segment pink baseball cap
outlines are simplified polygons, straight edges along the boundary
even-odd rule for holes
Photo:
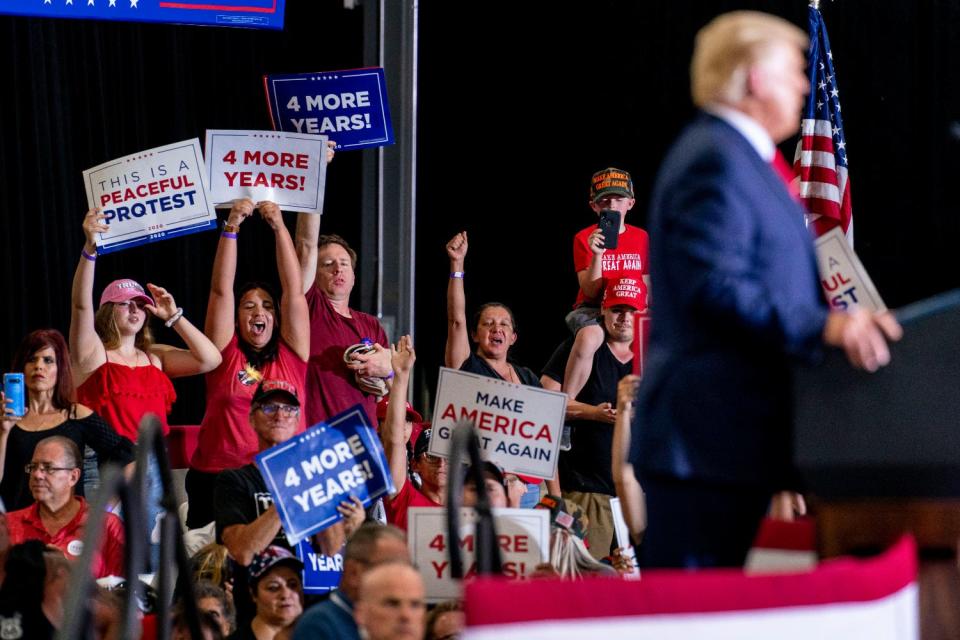
[[[101,296],[100,303],[101,306],[107,302],[115,303],[136,300],[144,303],[153,305],[154,301],[145,291],[143,287],[135,281],[130,279],[120,279],[112,282],[105,288]]]

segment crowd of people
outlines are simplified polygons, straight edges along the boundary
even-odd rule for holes
[[[46,638],[62,623],[65,580],[71,570],[91,571],[97,577],[124,576],[122,513],[106,513],[102,546],[93,567],[77,567],[90,495],[97,491],[98,464],[113,463],[132,469],[140,419],[153,413],[163,425],[176,397],[170,378],[203,374],[206,385],[205,411],[186,481],[186,522],[194,544],[194,592],[207,638],[453,638],[464,628],[463,604],[453,600],[428,608],[423,579],[412,563],[406,533],[409,507],[445,507],[450,475],[466,473],[430,451],[431,427],[406,400],[417,355],[409,335],[390,343],[377,318],[350,307],[357,256],[344,237],[320,233],[320,216],[299,213],[292,237],[276,203],[235,200],[220,232],[203,330],[192,324],[167,288],[122,278],[106,285],[94,309],[95,236],[106,228],[97,208],[83,217],[84,242],[74,278],[69,341],[53,328],[36,330],[24,338],[11,367],[24,375],[26,411],[16,416],[6,397],[0,431],[0,495],[8,512],[0,525],[0,626],[4,638]],[[769,165],[777,144],[796,131],[805,85],[802,56],[805,34],[778,18],[742,11],[714,20],[698,34],[692,72],[694,99],[704,112],[672,150],[654,189],[651,234],[626,222],[636,200],[630,172],[610,167],[593,174],[587,205],[597,217],[573,238],[573,268],[579,287],[568,321],[570,335],[538,372],[510,358],[520,331],[512,310],[500,302],[484,302],[469,321],[466,297],[468,233],[458,233],[445,245],[450,271],[446,295],[448,326],[443,365],[489,378],[568,394],[557,476],[543,481],[484,462],[482,488],[467,481],[460,503],[470,507],[483,489],[493,507],[547,509],[551,524],[550,559],[530,577],[634,574],[634,544],[644,567],[740,566],[760,519],[767,511],[788,518],[804,509],[789,469],[789,360],[814,357],[824,344],[844,348],[854,364],[872,371],[890,360],[885,341],[900,334],[892,317],[829,312],[818,290],[811,242],[789,187]],[[254,456],[357,404],[378,431],[396,493],[365,509],[355,497],[339,504],[341,520],[311,537],[309,547],[326,558],[341,558],[339,585],[325,596],[304,595],[303,563],[290,543]],[[236,285],[237,237],[257,214],[273,233],[280,292],[261,282]],[[176,331],[183,347],[154,343],[150,319]],[[617,541],[611,502],[618,496],[632,540]],[[150,463],[150,526],[159,517],[159,473]],[[170,611],[175,637],[190,637],[182,601]],[[117,605],[105,588],[94,605],[106,611]]]

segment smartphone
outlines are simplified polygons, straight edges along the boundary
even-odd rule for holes
[[[23,373],[5,373],[3,377],[3,390],[5,397],[15,416],[20,417],[24,416],[25,410],[24,381]]]
[[[604,235],[604,249],[617,249],[618,243],[621,217],[618,212],[610,209],[602,209],[600,213],[599,227]]]

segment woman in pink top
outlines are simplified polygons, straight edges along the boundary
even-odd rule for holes
[[[135,281],[127,279],[115,280],[104,289],[98,311],[93,311],[93,287],[96,259],[95,234],[110,230],[98,208],[87,212],[83,224],[86,240],[74,278],[72,290],[72,310],[69,339],[74,378],[80,402],[94,409],[120,434],[136,442],[140,419],[147,413],[156,414],[167,432],[166,417],[176,396],[169,378],[200,374],[214,369],[220,362],[219,352],[212,342],[184,317],[182,308],[177,307],[172,295],[164,288],[148,284],[152,297]],[[177,332],[187,345],[187,349],[154,343],[147,321],[149,315],[155,316]]]
[[[189,500],[188,527],[201,527],[214,519],[213,493],[216,475],[222,470],[238,468],[250,463],[258,450],[257,436],[249,424],[251,399],[261,378],[283,379],[303,389],[310,346],[310,329],[307,302],[302,290],[300,268],[293,242],[277,204],[266,201],[255,204],[249,198],[234,201],[221,235],[215,259],[205,327],[205,333],[221,352],[222,363],[206,376],[206,408],[195,452],[186,479],[186,489]],[[233,290],[237,263],[237,236],[241,225],[256,209],[274,233],[277,263],[282,290],[278,308],[276,298],[264,284],[252,283],[242,286],[236,297]],[[301,411],[301,432],[305,425]]]

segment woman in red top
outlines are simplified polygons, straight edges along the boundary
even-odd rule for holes
[[[176,396],[170,378],[200,374],[214,369],[220,362],[219,352],[210,340],[184,317],[182,309],[176,306],[173,296],[163,288],[148,283],[152,299],[137,282],[128,279],[116,280],[104,289],[96,315],[93,309],[93,286],[96,258],[95,234],[109,230],[99,209],[91,209],[85,216],[83,225],[86,241],[74,278],[72,290],[72,310],[69,339],[74,378],[80,401],[98,413],[122,435],[136,442],[140,419],[147,413],[153,413],[162,421],[165,434],[168,430],[166,417]],[[147,321],[148,314],[156,316],[179,334],[187,345],[187,349],[154,343]]]
[[[216,476],[220,471],[241,467],[252,462],[258,448],[257,436],[249,424],[250,401],[261,379],[283,379],[303,389],[310,346],[309,310],[302,288],[299,263],[291,236],[283,222],[280,207],[266,200],[255,205],[249,198],[234,201],[219,242],[214,265],[205,328],[205,333],[221,352],[222,363],[206,377],[206,408],[196,448],[186,480],[189,508],[187,525],[192,528],[201,527],[214,519],[213,492]],[[235,302],[234,287],[237,259],[237,235],[241,224],[253,214],[255,207],[274,233],[277,263],[282,290],[278,309],[275,296],[262,284],[250,283],[241,287]],[[306,426],[301,410],[300,432]]]

